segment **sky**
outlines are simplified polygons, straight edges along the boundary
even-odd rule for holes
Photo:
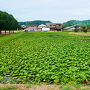
[[[49,20],[55,23],[61,23],[71,20],[90,20],[90,0],[0,0],[0,10],[3,11],[7,12],[8,13],[13,15],[19,22],[38,20]]]

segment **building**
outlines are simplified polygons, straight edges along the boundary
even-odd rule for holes
[[[42,28],[46,28],[46,25],[42,24],[38,26],[38,31],[42,31]]]
[[[23,31],[26,27],[26,25],[21,25],[21,29],[23,29]]]
[[[46,23],[46,27],[50,28],[50,24],[52,23]]]
[[[46,25],[42,24],[37,27],[39,28],[46,28]]]
[[[62,25],[59,23],[50,23],[50,31],[62,31]]]
[[[37,24],[31,24],[24,30],[28,30],[41,31],[62,31],[62,25],[59,23],[47,23],[46,25],[42,24],[38,26]]]
[[[42,31],[50,31],[50,28],[46,27],[47,28],[42,28]]]
[[[73,25],[69,27],[64,28],[65,30],[72,31],[75,29],[81,29],[81,24],[75,24],[77,25]]]
[[[24,30],[33,30],[37,31],[38,29],[38,25],[36,24],[31,24]]]
[[[38,26],[38,31],[50,31],[50,27],[49,29],[46,25],[42,24]]]

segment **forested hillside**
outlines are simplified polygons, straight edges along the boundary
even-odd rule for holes
[[[20,25],[27,25],[28,26],[30,24],[35,24],[39,25],[42,24],[51,23],[51,21],[46,21],[37,20],[33,21],[29,21],[23,22],[19,22]]]
[[[65,26],[71,26],[77,24],[81,24],[82,26],[86,26],[90,25],[90,20],[81,20],[83,21],[75,20],[72,20],[68,21],[62,24]]]

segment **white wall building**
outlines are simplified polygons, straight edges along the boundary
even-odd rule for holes
[[[50,28],[47,28],[47,26],[43,24],[42,24],[38,26],[38,30],[45,31],[50,31]]]
[[[37,27],[39,28],[46,28],[46,25],[42,24]]]
[[[42,31],[50,31],[50,28],[42,28]]]

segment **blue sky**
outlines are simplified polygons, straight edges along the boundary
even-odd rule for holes
[[[61,23],[65,22],[69,20],[90,20],[90,0],[0,0],[0,9],[1,11],[5,11],[9,13],[10,14],[11,14],[19,21],[25,21],[40,20],[49,20],[56,23]]]

